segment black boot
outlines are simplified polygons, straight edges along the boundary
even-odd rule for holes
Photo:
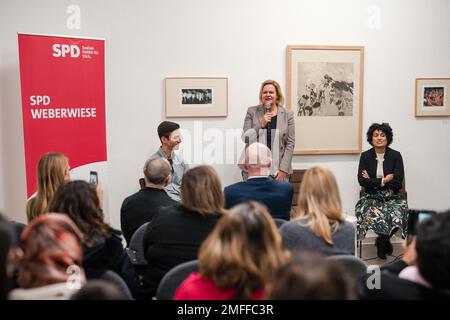
[[[393,247],[391,241],[390,243],[389,237],[386,241],[385,251],[387,255],[392,255],[393,251]]]
[[[395,227],[391,232],[387,240],[386,249],[386,254],[391,255],[392,255],[393,251],[393,247],[391,241],[390,243],[390,238],[396,233],[399,228],[397,227]]]
[[[389,236],[385,235],[380,235],[377,239],[376,243],[377,247],[377,256],[381,259],[386,260],[387,258],[386,256],[388,243],[390,243],[389,240]]]

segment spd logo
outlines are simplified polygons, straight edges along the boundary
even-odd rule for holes
[[[58,44],[54,44],[53,47],[53,56],[56,57],[66,57],[66,55],[71,57],[72,58],[76,58],[80,56],[80,48],[76,45]]]

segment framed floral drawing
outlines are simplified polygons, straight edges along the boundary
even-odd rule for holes
[[[293,109],[296,132],[296,141],[294,154],[355,154],[361,152],[362,144],[362,138],[361,134],[362,122],[363,85],[364,73],[364,46],[322,46],[288,45],[287,50],[287,106]]]

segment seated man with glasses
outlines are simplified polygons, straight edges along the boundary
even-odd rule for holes
[[[184,160],[181,156],[175,153],[174,150],[178,149],[180,143],[182,142],[180,130],[179,131],[180,126],[176,123],[168,121],[163,121],[158,127],[157,131],[161,142],[161,146],[154,156],[162,157],[168,160],[172,168],[172,181],[165,188],[166,192],[173,200],[180,201],[180,197],[181,183],[183,175],[189,168],[188,164]]]

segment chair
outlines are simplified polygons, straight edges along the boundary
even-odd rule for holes
[[[290,176],[289,181],[292,185],[293,189],[292,208],[296,207],[297,204],[300,191],[300,188],[303,177],[306,171],[305,169],[301,169],[299,170],[293,170],[293,172]]]
[[[144,237],[147,227],[150,222],[147,222],[140,226],[135,232],[132,237],[130,241],[129,247],[127,249],[127,253],[133,265],[138,266],[148,266],[148,263],[145,258],[143,244]]]
[[[131,292],[123,278],[115,272],[111,270],[107,270],[107,271],[97,278],[108,282],[115,285],[125,296],[128,300],[133,300],[133,298]]]
[[[407,201],[407,193],[405,185],[405,177],[402,182],[402,187],[399,191],[399,194],[403,196],[406,201]],[[357,242],[357,246],[359,249],[359,257],[362,258],[362,240],[358,240]],[[363,187],[361,187],[360,192],[360,198],[366,194],[365,188]],[[369,260],[371,260],[370,258]]]
[[[357,280],[361,277],[367,273],[367,268],[365,264],[362,260],[357,257],[353,255],[333,255],[325,258],[325,259],[333,261],[337,261],[342,265],[345,267],[354,278],[356,280]]]
[[[275,223],[278,229],[285,223],[288,221],[280,218],[273,218],[273,220]]]
[[[176,266],[167,272],[162,279],[157,289],[155,297],[158,300],[172,300],[176,290],[187,277],[193,272],[197,272],[199,269],[199,264],[198,260],[192,260],[181,264]]]

